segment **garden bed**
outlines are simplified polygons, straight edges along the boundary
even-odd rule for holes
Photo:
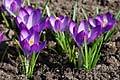
[[[96,66],[92,71],[88,72],[87,73],[84,69],[80,69],[74,68],[74,64],[69,62],[68,55],[66,54],[61,54],[61,52],[58,52],[56,53],[50,49],[47,48],[42,51],[39,56],[35,68],[33,76],[31,80],[88,80],[120,80],[120,25],[120,18],[114,26],[117,30],[117,33],[106,43],[102,45],[101,54],[100,60],[98,62]],[[2,56],[5,49],[6,49],[6,45],[8,45],[9,46],[7,54],[6,54],[4,59],[1,63],[0,61],[0,80],[29,80],[22,74],[21,69],[21,63],[18,56],[17,47],[12,37],[13,37],[13,33],[10,29],[9,33],[8,31],[9,30],[5,28],[5,24],[0,14],[0,31],[2,31],[8,32],[8,35],[11,37],[9,38],[6,36],[4,40],[8,40],[7,41],[8,44],[6,44],[3,42],[1,43],[0,48],[0,55]],[[109,12],[114,15],[120,10],[120,1],[118,0],[79,0],[78,3],[78,9],[77,18],[77,22],[80,22],[83,18],[84,20],[84,16],[81,10],[83,8],[87,11],[88,15],[94,16],[96,9],[96,5],[99,9],[101,14],[109,11]],[[51,0],[49,4],[50,11],[54,12],[57,15],[66,15],[70,17],[71,17],[73,12],[73,8],[75,1],[73,0]],[[32,1],[33,4],[37,2],[41,10],[42,9],[44,8],[45,2],[42,0],[43,1],[37,0],[32,0],[33,2]],[[54,40],[52,40],[52,36],[50,36],[50,32],[49,32],[49,38],[48,45],[53,46],[51,47],[56,48],[56,46]]]

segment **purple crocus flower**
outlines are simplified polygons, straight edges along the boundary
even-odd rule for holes
[[[33,7],[29,6],[28,7],[20,8],[19,12],[16,18],[16,20],[17,24],[20,29],[21,30],[25,28],[29,30],[31,29],[36,31],[39,32],[44,29],[45,29],[46,22],[47,21],[43,19],[41,15],[41,11],[38,9],[33,9]]]
[[[3,31],[0,35],[0,41],[1,43],[4,37],[4,33]]]
[[[96,18],[94,18],[96,19],[90,18],[88,19],[90,24],[93,26],[91,27],[96,27],[96,25],[95,19],[97,20],[100,22],[96,24],[102,24],[101,25],[102,29],[102,33],[106,32],[107,31],[111,30],[116,21],[116,19],[112,17],[112,15],[108,12],[104,15],[97,15]]]
[[[32,53],[32,52],[36,53],[42,50],[46,45],[46,41],[45,41],[40,44],[39,43],[40,37],[39,32],[32,31],[32,32],[29,31],[25,29],[23,29],[23,31],[22,29],[19,37],[19,40],[21,47],[26,55],[28,56],[26,57],[30,57]]]
[[[66,30],[68,25],[69,19],[70,18],[61,16],[57,17],[51,16],[50,18],[49,16],[48,23],[49,27],[55,32],[61,31],[62,32]]]
[[[101,30],[101,26],[98,25],[98,27],[95,27],[90,29],[88,22],[85,20],[82,21],[78,27],[75,22],[72,20],[71,19],[69,26],[69,30],[73,38],[79,47],[84,45],[84,38],[86,38],[87,42],[88,43],[92,42],[94,40],[99,36],[100,32],[99,31]]]
[[[21,5],[21,2],[22,4],[21,0],[3,0],[2,6],[4,10],[8,11],[11,15],[11,13],[17,14],[16,13],[19,7],[20,9]]]

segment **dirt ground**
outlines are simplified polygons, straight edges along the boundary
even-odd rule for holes
[[[61,54],[63,55],[57,54],[49,49],[47,49],[43,50],[39,56],[35,69],[33,76],[31,80],[120,80],[120,25],[120,18],[115,25],[114,27],[117,29],[117,32],[108,43],[104,44],[103,45],[101,51],[101,56],[99,61],[96,66],[91,72],[87,72],[83,69],[79,69],[74,68],[74,65],[68,61],[68,55],[66,54]],[[1,11],[0,13],[0,32],[3,31],[8,32],[8,33],[6,34],[10,36],[9,38],[7,37],[5,38],[6,42],[7,43],[4,42],[0,44],[0,59],[2,55],[3,57],[3,53],[6,48],[7,44],[9,46],[7,54],[5,56],[4,60],[0,62],[0,80],[28,80],[21,72],[21,65],[20,61],[18,57],[17,48],[16,50],[16,45],[13,41],[12,37],[14,34],[10,29],[9,33],[8,31],[9,30],[5,28],[5,25],[2,17],[1,16]],[[77,21],[79,24],[81,20],[85,18],[84,17],[81,9],[84,8],[89,16],[91,16],[95,15],[96,11],[96,7],[98,7],[101,14],[109,11],[111,14],[115,15],[120,9],[120,0],[78,0],[78,4],[77,9],[78,7],[77,17]],[[73,7],[75,3],[75,0],[50,0],[49,7],[51,12],[55,13],[57,15],[66,15],[70,17],[71,18],[73,11]],[[43,8],[45,4],[45,0],[32,0],[33,5],[36,1],[40,9],[44,9]],[[52,42],[50,41],[49,41],[50,43]]]

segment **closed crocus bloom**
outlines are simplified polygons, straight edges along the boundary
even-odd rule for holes
[[[38,9],[33,9],[31,6],[27,6],[29,7],[20,8],[19,12],[16,18],[16,20],[17,24],[20,29],[20,30],[24,28],[27,28],[28,30],[32,29],[38,32],[42,31],[41,30],[45,29],[46,22],[47,21],[43,19],[41,13],[42,12]]]
[[[85,35],[87,38],[88,30],[88,22],[87,24],[85,20],[81,22],[81,25],[80,23],[79,28],[73,20],[71,20],[69,26],[69,30],[72,36],[76,43],[79,47],[82,46],[83,46],[84,40]]]
[[[4,33],[3,31],[0,35],[0,41],[1,43],[4,37]]]
[[[61,16],[57,17],[52,16],[48,18],[48,23],[49,27],[55,32],[59,32],[58,31],[62,32],[66,30],[68,25],[69,19],[70,18]]]
[[[19,37],[19,40],[21,47],[23,50],[23,51],[27,56],[27,57],[31,56],[32,52],[36,53],[40,51],[44,48],[45,48],[46,44],[46,41],[42,42],[41,44],[39,43],[40,37],[39,33],[34,31],[31,32],[27,30],[23,29],[23,31],[22,29]]]
[[[69,30],[70,32],[77,45],[80,47],[80,46],[84,46],[84,38],[86,38],[87,43],[89,43],[93,41],[99,36],[100,32],[98,32],[102,29],[101,28],[100,26],[93,28],[90,29],[88,22],[85,20],[82,21],[78,27],[73,20],[70,21]]]
[[[11,13],[17,14],[16,13],[18,9],[19,8],[20,8],[22,3],[21,0],[3,0],[2,6],[4,10],[8,11],[11,15]]]
[[[98,15],[94,18],[96,19],[89,18],[89,21],[92,26],[95,27],[96,23],[95,25],[95,19],[99,21],[100,22],[96,24],[100,24],[102,28],[102,31],[101,32],[103,33],[107,31],[111,30],[116,21],[117,20],[113,17],[112,16],[108,11],[106,14],[102,15]]]

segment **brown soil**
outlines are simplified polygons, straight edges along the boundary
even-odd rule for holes
[[[103,44],[101,52],[102,52],[100,59],[98,63],[94,69],[90,72],[87,72],[83,69],[79,69],[74,68],[74,65],[68,61],[68,55],[66,54],[60,54],[60,52],[58,52],[56,53],[49,49],[45,49],[45,50],[41,52],[37,61],[37,62],[33,76],[31,80],[120,80],[120,26],[119,28],[120,22],[120,18],[115,25],[115,26],[118,31],[107,44]],[[17,50],[16,45],[13,41],[14,34],[11,29],[9,32],[8,29],[5,28],[5,24],[0,14],[0,31],[4,31],[7,32],[5,39],[4,38],[5,41],[0,44],[0,59],[2,58],[4,50],[6,49],[6,46],[9,46],[8,51],[5,56],[4,60],[0,62],[0,80],[28,80],[21,72],[21,64],[19,59]],[[78,0],[78,6],[77,21],[79,24],[81,20],[85,18],[84,17],[81,10],[83,7],[87,12],[87,14],[92,16],[95,15],[96,7],[98,7],[100,11],[100,13],[104,13],[109,11],[111,13],[114,15],[120,10],[120,1],[118,0]],[[75,0],[50,0],[50,3],[49,7],[51,12],[56,14],[57,15],[66,15],[70,17],[72,16],[73,11],[73,7],[75,3]],[[41,10],[42,9],[43,9],[45,2],[46,1],[40,0],[32,0],[32,3],[36,3],[37,2]],[[51,44],[56,43],[50,41]],[[9,36],[11,37],[7,37],[7,35]],[[1,15],[1,11],[0,13]]]

